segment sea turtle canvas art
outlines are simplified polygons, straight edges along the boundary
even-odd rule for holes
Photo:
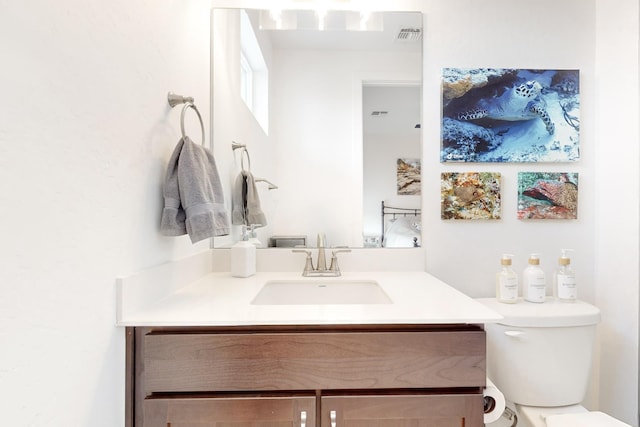
[[[441,162],[573,162],[579,160],[579,123],[579,70],[551,70],[480,68],[473,69],[443,68],[442,92]]]

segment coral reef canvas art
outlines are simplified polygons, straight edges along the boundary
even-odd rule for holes
[[[410,158],[399,158],[397,161],[397,195],[421,195],[421,163],[420,159]]]
[[[452,219],[456,220],[463,219],[501,219],[501,174],[493,172],[443,172],[441,176],[441,219],[446,220]]]
[[[518,176],[518,219],[577,219],[578,201],[578,173],[520,172]]]
[[[470,69],[464,68],[444,68],[442,78],[441,162],[574,162],[580,159],[579,142],[580,111],[579,70],[511,69],[483,68]]]

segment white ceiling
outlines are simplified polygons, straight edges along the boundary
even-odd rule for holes
[[[420,51],[422,47],[421,39],[417,41],[400,41],[396,39],[398,32],[403,28],[422,28],[422,14],[418,12],[377,12],[378,16],[375,16],[375,20],[380,22],[383,31],[352,31],[329,28],[323,31],[316,29],[317,19],[313,11],[298,11],[298,26],[307,29],[285,30],[262,30],[269,31],[274,48],[293,48],[359,50],[413,50]],[[349,13],[336,11],[331,13]]]

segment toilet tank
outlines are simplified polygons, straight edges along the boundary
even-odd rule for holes
[[[487,375],[503,393],[508,401],[529,406],[564,406],[580,403],[585,397],[591,371],[596,326],[600,319],[600,312],[598,308],[581,301],[570,303],[556,301],[550,298],[544,303],[532,303],[520,300],[515,304],[500,303],[494,298],[477,300],[504,316],[498,323],[485,325],[487,340]]]

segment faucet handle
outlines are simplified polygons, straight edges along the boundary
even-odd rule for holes
[[[303,271],[303,275],[307,275],[310,272],[314,270],[313,263],[311,255],[311,251],[303,249],[293,249],[292,252],[297,253],[306,253],[306,257],[305,266]]]
[[[335,273],[336,276],[340,276],[341,274],[338,263],[337,254],[337,253],[344,252],[351,252],[351,249],[334,249],[336,250],[332,250],[332,256],[329,270]]]

